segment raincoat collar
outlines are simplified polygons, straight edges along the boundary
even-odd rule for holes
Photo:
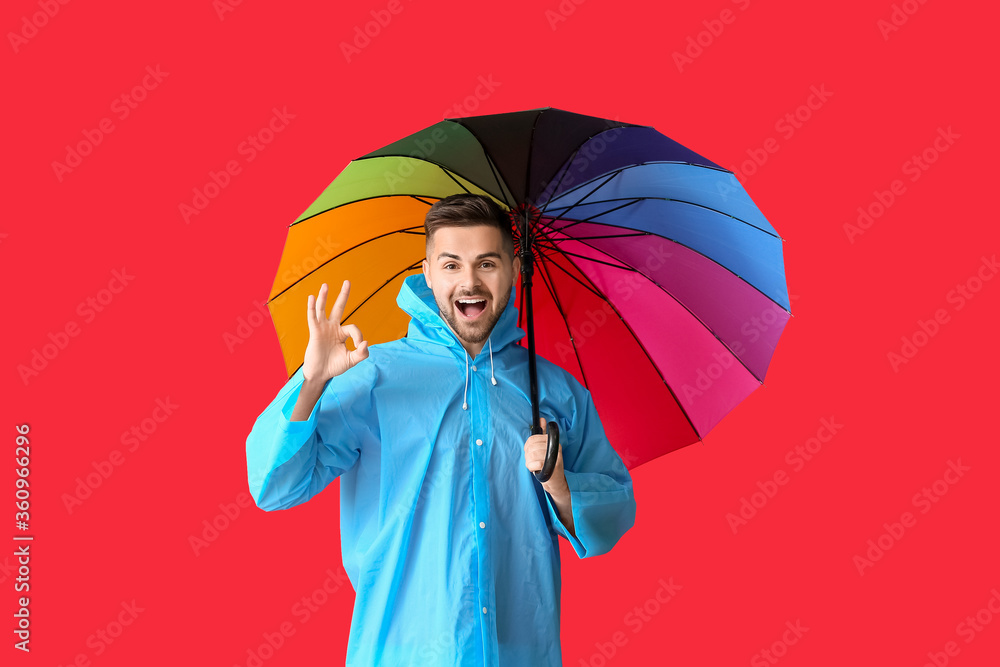
[[[468,356],[462,343],[441,316],[432,291],[426,284],[423,274],[415,274],[406,278],[397,297],[397,305],[412,317],[408,329],[407,338],[423,341],[452,348],[455,353],[464,357]],[[515,291],[512,286],[508,303],[494,327],[490,337],[494,354],[509,344],[516,343],[525,335],[524,331],[516,325],[518,318],[518,310],[515,305]],[[489,344],[485,344],[479,355],[488,354]]]

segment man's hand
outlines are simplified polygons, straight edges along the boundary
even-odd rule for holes
[[[368,345],[357,326],[340,324],[349,294],[350,284],[345,280],[340,293],[334,304],[329,319],[325,313],[328,285],[322,284],[317,298],[310,294],[307,300],[307,320],[309,331],[309,339],[303,361],[303,383],[289,421],[306,421],[321,397],[325,385],[328,380],[339,375],[368,357]],[[349,336],[352,340],[356,350],[347,350],[346,341]]]
[[[541,484],[543,488],[553,500],[561,520],[571,534],[575,535],[574,522],[572,512],[571,496],[564,470],[561,442],[558,447],[556,464],[552,474],[548,481]],[[547,451],[548,436],[544,433],[547,420],[543,417],[539,419],[543,434],[529,436],[524,446],[525,464],[528,469],[533,472],[542,469]]]
[[[328,380],[339,375],[368,357],[368,345],[357,326],[352,324],[340,325],[349,295],[350,283],[345,280],[328,319],[325,314],[328,289],[327,283],[323,283],[319,291],[318,298],[310,294],[307,303],[307,320],[309,332],[309,339],[304,357],[303,368],[303,376],[306,381],[324,383]],[[347,349],[346,342],[348,336],[352,339],[355,349],[351,351]]]

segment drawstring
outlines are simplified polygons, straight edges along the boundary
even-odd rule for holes
[[[494,386],[497,386],[497,381],[494,375],[494,370],[492,350],[491,337],[488,341],[490,350],[491,372],[491,381]]]
[[[465,356],[466,364],[465,385],[465,389],[463,397],[463,410],[468,410],[467,398],[467,394],[469,375],[469,364],[468,362],[469,356],[466,352]]]
[[[463,396],[463,403],[462,410],[468,410],[467,396],[469,379],[469,356],[467,352],[465,355],[466,364],[465,385]],[[488,340],[490,353],[491,371],[491,382],[494,386],[498,385],[495,375],[492,351],[492,345],[491,338]]]

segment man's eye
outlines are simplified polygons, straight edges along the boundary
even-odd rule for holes
[[[443,268],[448,270],[456,268],[456,264],[452,263],[445,264]]]
[[[484,268],[491,268],[495,265],[491,262],[483,262],[481,266]]]

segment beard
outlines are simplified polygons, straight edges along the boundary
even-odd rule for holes
[[[461,341],[478,345],[486,341],[503,312],[510,298],[509,290],[501,295],[501,300],[494,300],[489,292],[484,289],[471,293],[454,295],[451,301],[443,303],[435,297],[441,316],[456,334]],[[486,298],[490,304],[495,306],[491,311],[485,312],[474,322],[462,321],[455,316],[455,300],[463,298],[474,298],[476,297]]]

